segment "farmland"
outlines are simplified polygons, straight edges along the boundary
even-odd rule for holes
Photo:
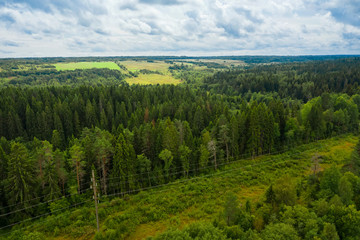
[[[171,66],[171,64],[166,63],[163,61],[120,61],[121,64],[125,66],[128,70],[133,72],[138,71],[142,69],[145,69],[153,71],[158,71],[163,73],[167,72],[169,66]]]
[[[176,79],[172,76],[168,74],[167,75],[153,74],[140,74],[136,77],[128,78],[125,81],[131,85],[133,84],[146,85],[166,84],[172,84],[176,85],[181,83],[181,81],[182,80]]]
[[[58,63],[54,64],[57,70],[61,71],[64,70],[87,69],[98,68],[105,68],[115,70],[120,70],[119,66],[116,63],[112,62],[71,62],[69,63]]]

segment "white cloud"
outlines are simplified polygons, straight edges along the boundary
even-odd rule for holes
[[[308,0],[257,0],[253,1],[217,0],[174,0],[170,1],[160,0],[126,0],[48,1],[44,1],[44,5],[39,5],[38,1],[10,0],[4,4],[0,4],[0,49],[0,57],[61,56],[79,56],[102,55],[107,56],[132,55],[218,55],[264,54],[360,54],[360,24],[354,24],[358,21],[359,5],[351,4],[352,8],[346,8],[337,0],[322,3]],[[343,12],[348,13],[346,16],[337,11],[335,7],[343,7]]]

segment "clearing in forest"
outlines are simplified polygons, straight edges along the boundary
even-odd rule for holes
[[[58,63],[54,64],[57,70],[68,70],[83,69],[102,68],[106,68],[114,70],[120,70],[120,68],[116,63],[112,62],[71,62],[69,63]]]
[[[136,77],[132,78],[127,78],[126,81],[128,83],[131,85],[135,84],[146,85],[166,84],[172,84],[176,85],[182,82],[181,81],[180,79],[177,79],[170,75],[150,74],[140,74]]]
[[[168,71],[169,66],[172,64],[166,63],[163,61],[121,61],[120,64],[124,65],[128,70],[129,71],[133,72],[138,71],[144,69],[154,71],[158,71],[164,73]]]
[[[226,194],[231,191],[237,195],[242,205],[248,200],[254,205],[263,198],[264,194],[270,183],[287,174],[296,180],[312,173],[312,159],[315,154],[321,156],[320,169],[324,169],[334,164],[340,166],[345,163],[350,156],[359,137],[351,135],[345,135],[298,146],[288,151],[274,155],[267,155],[246,159],[239,159],[229,164],[224,162],[220,170],[216,171],[205,169],[200,175],[189,178],[183,178],[165,185],[155,186],[134,195],[126,195],[122,198],[102,199],[99,205],[100,228],[101,233],[96,236],[100,239],[110,239],[112,235],[122,239],[135,240],[157,235],[171,228],[177,228],[181,229],[194,222],[213,221],[223,210]],[[95,212],[92,198],[86,198],[87,204],[76,210],[67,211],[63,214],[47,216],[46,222],[40,221],[22,229],[23,232],[32,232],[36,231],[43,232],[46,238],[54,239],[54,226],[61,225],[61,230],[57,228],[56,239],[92,239],[96,233]]]

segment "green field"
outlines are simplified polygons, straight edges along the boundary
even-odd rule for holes
[[[156,61],[152,62],[144,61],[123,61],[119,63],[124,65],[129,72],[137,72],[144,69],[161,73],[162,74],[140,74],[136,77],[127,78],[125,81],[131,85],[135,84],[144,85],[170,84],[176,85],[181,83],[181,80],[174,78],[168,70],[168,69],[171,64],[166,63],[162,61]]]
[[[69,63],[60,63],[54,64],[57,70],[61,71],[62,70],[68,70],[83,69],[102,68],[106,68],[114,70],[120,70],[120,68],[116,63],[112,62],[71,62]]]
[[[120,63],[125,66],[128,70],[129,71],[133,72],[138,71],[142,69],[145,69],[153,71],[167,72],[169,66],[171,66],[171,64],[166,63],[162,61],[146,62],[148,61],[121,61]]]
[[[136,84],[143,85],[147,85],[166,84],[172,84],[176,85],[181,83],[181,80],[179,79],[175,79],[173,76],[169,75],[149,74],[141,74],[137,77],[133,78],[127,78],[126,81],[128,83],[131,85]]]

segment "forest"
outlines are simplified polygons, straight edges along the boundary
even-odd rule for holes
[[[76,61],[78,59],[52,59],[0,60],[0,239],[50,239],[61,236],[65,239],[130,239],[137,225],[168,218],[173,214],[186,209],[191,202],[202,198],[202,192],[218,186],[209,180],[195,184],[187,183],[202,177],[226,173],[232,169],[250,167],[248,175],[256,175],[255,163],[260,165],[262,177],[247,178],[239,172],[232,177],[245,184],[259,178],[264,191],[253,202],[240,200],[235,189],[237,185],[230,180],[220,182],[228,189],[221,196],[221,207],[209,204],[209,217],[196,217],[185,226],[174,229],[167,226],[161,233],[144,236],[153,239],[356,239],[360,234],[360,146],[358,142],[360,101],[360,57],[325,57],[289,59],[259,57],[239,59],[250,64],[242,66],[221,65],[218,61],[199,64],[192,58],[182,59],[187,67],[174,62],[176,58],[148,58],[147,61],[171,61],[170,71],[174,76],[183,78],[180,85],[128,85],[124,79],[134,77],[117,70],[103,69],[82,69],[58,71],[51,67],[51,63]],[[159,200],[146,192],[159,187],[175,192],[164,194],[171,200],[161,199],[161,203],[170,208],[162,212],[151,213],[135,203],[142,196],[149,204]],[[100,211],[101,229],[97,233],[92,196],[92,171],[94,171],[100,197]],[[263,160],[275,156],[294,162],[281,174],[281,164],[262,168]],[[317,142],[326,142],[330,149],[336,149],[335,142],[348,141],[335,157],[317,153],[326,149]],[[107,219],[111,212],[124,212],[127,207],[135,205],[138,210],[129,224],[130,213]],[[172,213],[171,204],[180,204],[171,194],[191,195]],[[172,190],[171,185],[183,182],[184,189]],[[105,58],[122,66],[121,58]],[[311,153],[300,157],[302,146]],[[77,227],[85,230],[72,235]],[[65,214],[78,214],[79,218]],[[142,73],[153,70],[141,69]],[[36,231],[31,226],[38,226]],[[86,58],[81,60],[94,61]]]

